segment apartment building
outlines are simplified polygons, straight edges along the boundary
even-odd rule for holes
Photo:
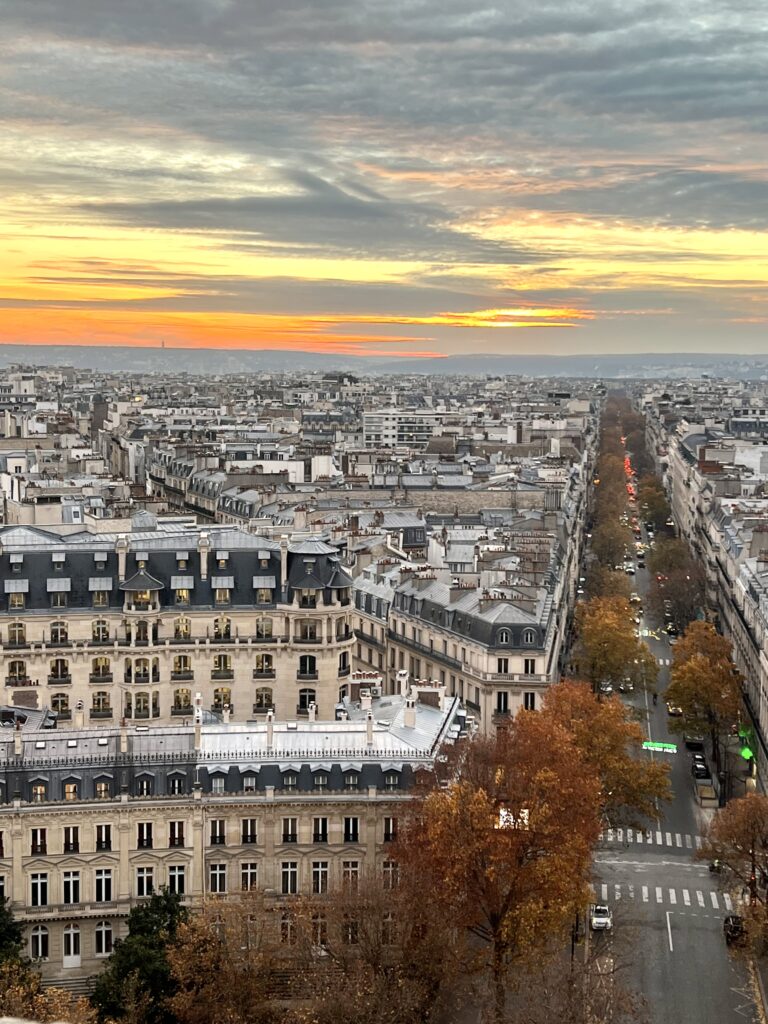
[[[318,718],[333,719],[340,688],[350,674],[354,636],[351,613],[351,581],[335,548],[318,539],[276,541],[231,527],[193,528],[140,512],[126,533],[88,532],[67,533],[24,527],[0,529],[0,574],[3,590],[0,617],[0,673],[7,703],[32,707],[51,706],[63,724],[71,721],[79,708],[90,722],[137,721],[168,722],[191,717],[195,694],[200,693],[206,708],[240,721],[264,717],[270,709],[281,719],[307,717],[313,705]]]

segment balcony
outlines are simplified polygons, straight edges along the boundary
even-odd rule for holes
[[[56,685],[54,686],[69,685],[72,683],[72,678],[71,674],[61,675],[48,674],[48,685]]]
[[[37,680],[33,680],[27,676],[6,676],[6,685],[16,687],[25,687],[38,686],[39,684]]]
[[[72,713],[70,709],[62,710],[56,712],[57,718],[60,721],[69,721],[72,717]]]
[[[234,680],[234,670],[230,668],[228,669],[219,669],[211,671],[211,676],[212,680]]]
[[[190,681],[194,680],[194,671],[190,669],[191,670],[185,670],[171,671],[170,676],[171,681]]]
[[[325,641],[317,634],[313,634],[311,635],[297,635],[293,637],[292,641],[294,644],[315,645],[320,645]]]
[[[275,669],[262,669],[264,670],[254,669],[252,674],[254,680],[275,679],[276,677],[276,673]]]
[[[31,844],[30,853],[32,856],[43,855],[47,855],[47,842],[40,842]]]
[[[107,673],[92,673],[89,674],[89,682],[94,684],[105,683],[113,683],[113,675],[111,672]]]
[[[301,682],[310,681],[318,681],[318,671],[307,672],[303,672],[299,671],[297,674],[297,681]]]
[[[175,717],[191,716],[194,712],[194,707],[190,704],[188,705],[172,706],[171,711],[171,715]]]
[[[146,836],[144,837],[139,837],[137,844],[138,849],[153,849],[153,840],[151,836]]]
[[[214,834],[210,836],[210,845],[226,845],[226,838],[224,834]]]
[[[313,833],[313,843],[318,844],[328,844],[328,836],[327,832],[320,832],[318,833]]]
[[[337,633],[335,636],[335,643],[341,643],[349,641],[355,639],[355,631],[349,629],[342,633]]]
[[[252,708],[252,714],[257,715],[266,715],[270,710],[274,714],[275,709],[274,704],[266,705],[260,705],[254,704]]]
[[[356,629],[354,632],[358,640],[362,642],[378,648],[384,649],[384,643],[377,638],[361,629]],[[344,639],[352,638],[352,633],[350,636]]]
[[[390,639],[408,648],[460,671],[465,667],[462,662],[455,658],[450,657],[446,654],[438,650],[421,643],[411,638],[396,632],[395,630],[389,629],[388,634]]]
[[[211,711],[219,714],[223,714],[225,707],[228,707],[229,713],[234,715],[234,704],[230,702],[227,704],[213,703],[209,706]]]
[[[241,837],[241,843],[244,845],[252,845],[258,843],[258,838],[256,833],[243,833]]]
[[[112,847],[111,840],[96,840],[96,851],[111,851]]]
[[[169,848],[179,848],[185,845],[183,836],[170,836],[169,839]]]
[[[80,848],[79,842],[74,842],[64,843],[63,849],[65,853],[79,853]]]
[[[298,607],[301,609],[316,609],[318,606],[317,598],[313,597],[311,598],[301,598],[298,603]]]
[[[91,708],[89,714],[90,718],[94,720],[102,720],[111,719],[113,716],[113,709],[95,709]]]
[[[136,708],[133,713],[133,719],[148,719],[150,716],[150,712],[149,708],[141,709]],[[128,714],[126,717],[130,717]]]
[[[344,677],[349,676],[351,671],[351,667],[349,665],[344,667],[340,667],[338,670],[338,677]]]

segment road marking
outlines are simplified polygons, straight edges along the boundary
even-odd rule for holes
[[[695,836],[695,841],[696,849],[698,850],[702,848],[702,840],[700,836]]]
[[[724,907],[728,913],[732,912],[733,908],[731,897],[726,892],[723,896]]]
[[[704,895],[702,891],[697,891],[696,893],[699,906],[703,908],[705,907]]]
[[[662,835],[661,831],[656,831],[656,841],[657,845],[661,845],[662,841]]]
[[[717,899],[717,895],[713,890],[710,894],[710,896],[713,909],[719,909],[718,901]]]
[[[608,885],[604,883],[601,887],[601,894],[603,902],[607,902],[608,896]]]
[[[687,889],[683,889],[682,891],[684,903],[687,908],[691,905],[690,894]]]
[[[642,899],[644,903],[647,903],[649,898],[649,893],[648,886],[643,885],[642,888]]]
[[[614,889],[614,898],[617,903],[621,900],[621,889],[620,884],[615,884]]]
[[[671,928],[671,911],[666,911],[667,928],[669,947],[670,952],[674,951]]]
[[[616,831],[616,837],[618,842],[623,842],[623,829],[619,828]]]
[[[676,834],[676,844],[678,848],[682,848],[682,839],[681,834]]]
[[[692,846],[691,836],[687,834],[686,833],[685,838],[686,847],[690,849]]]
[[[612,843],[614,836],[614,831],[611,827],[611,829],[608,829],[607,836],[608,841]]]
[[[670,903],[675,906],[677,902],[676,897],[676,893],[674,889],[670,889],[669,892]]]
[[[666,841],[666,845],[672,845],[672,840],[671,833],[666,831],[665,835]]]
[[[634,884],[629,884],[628,888],[629,892],[629,898],[633,900],[634,900],[635,896],[635,893]]]
[[[660,904],[663,900],[662,893],[662,887],[655,887],[656,902]]]

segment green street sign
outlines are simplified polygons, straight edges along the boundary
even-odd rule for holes
[[[660,752],[675,754],[677,753],[677,745],[672,743],[653,741],[645,741],[642,745],[643,749]]]
[[[741,757],[745,760],[750,760],[754,758],[754,753],[749,747],[745,745],[740,751]]]

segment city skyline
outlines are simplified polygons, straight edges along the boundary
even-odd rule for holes
[[[212,0],[136,7],[105,0],[96,15],[85,1],[3,4],[1,187],[4,198],[0,343],[126,345],[174,348],[284,349],[397,358],[464,353],[765,352],[768,266],[764,69],[766,15],[757,3],[717,3],[702,14],[685,4],[506,5],[468,10],[458,2],[386,5],[296,1],[279,7]]]

